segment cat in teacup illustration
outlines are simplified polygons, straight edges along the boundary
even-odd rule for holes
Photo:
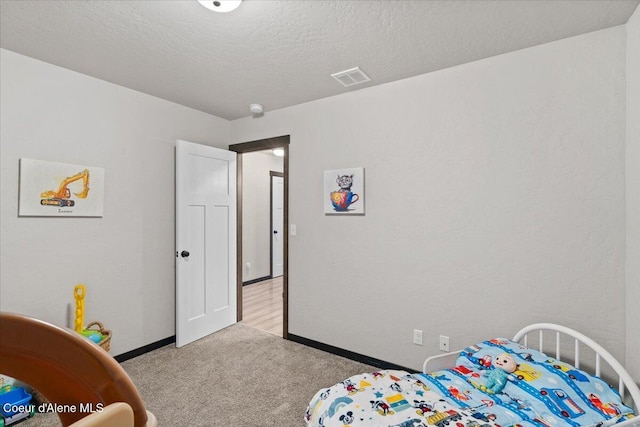
[[[336,180],[337,183],[340,188],[341,189],[337,191],[344,192],[350,192],[353,184],[353,174],[349,175],[338,175],[337,179]]]
[[[338,175],[336,181],[339,187],[339,191],[334,191],[330,193],[330,197],[332,205],[335,211],[340,212],[348,211],[349,206],[359,200],[359,196],[351,191],[351,188],[353,184],[353,175]]]

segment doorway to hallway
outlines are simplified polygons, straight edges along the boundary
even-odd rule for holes
[[[289,136],[278,137],[231,145],[229,149],[238,153],[238,178],[237,192],[238,196],[237,235],[238,244],[237,259],[238,288],[237,292],[238,310],[238,321],[272,333],[279,328],[282,338],[288,339],[288,156]],[[251,174],[257,170],[251,166],[257,163],[268,163],[273,160],[266,159],[266,154],[273,155],[274,148],[282,148],[281,170],[274,166],[267,166],[266,178],[267,182],[267,205],[264,209],[265,202],[257,203],[258,199],[265,197],[263,192],[258,196],[249,182],[254,178]],[[283,220],[276,220],[274,225],[273,213],[274,199],[271,179],[273,175],[282,177],[280,192],[282,200],[282,209],[275,214],[276,218],[280,215]],[[281,258],[272,255],[280,245],[283,249]],[[267,265],[265,270],[264,242],[266,237]],[[259,178],[264,179],[264,164]],[[263,225],[266,218],[266,227]]]

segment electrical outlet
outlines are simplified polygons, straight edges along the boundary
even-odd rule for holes
[[[290,224],[290,235],[295,236],[297,233],[297,228],[296,224]]]
[[[447,352],[449,351],[450,347],[450,338],[447,336],[442,335],[440,336],[439,347],[440,351]]]
[[[421,330],[414,329],[413,334],[413,343],[417,345],[423,345],[423,331]]]

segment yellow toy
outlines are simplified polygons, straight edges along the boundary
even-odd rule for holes
[[[74,326],[74,330],[78,333],[88,338],[97,344],[103,339],[103,335],[98,331],[88,329],[84,329],[83,325],[84,323],[84,300],[86,293],[85,285],[79,284],[74,289],[74,296],[76,304]]]
[[[74,289],[74,296],[76,304],[75,314],[74,329],[78,333],[82,333],[83,329],[84,317],[84,298],[86,293],[86,289],[84,285],[78,284]]]

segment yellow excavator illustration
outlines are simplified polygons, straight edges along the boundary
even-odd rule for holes
[[[63,207],[75,205],[75,201],[71,199],[71,193],[67,186],[70,184],[81,179],[83,180],[83,191],[73,194],[79,198],[84,199],[87,197],[89,190],[89,169],[84,169],[84,170],[70,177],[65,178],[57,191],[46,191],[41,193],[41,205],[45,205]]]

